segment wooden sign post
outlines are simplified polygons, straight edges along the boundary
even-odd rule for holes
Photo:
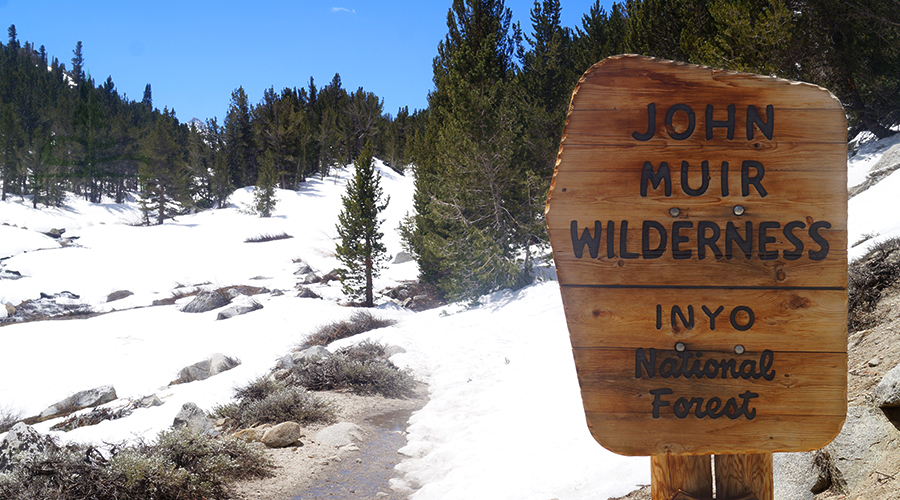
[[[680,489],[696,498],[712,497],[709,455],[716,455],[717,489],[719,499],[751,493],[759,500],[771,500],[772,452],[813,450],[824,446],[840,432],[846,413],[847,215],[846,164],[846,122],[842,106],[829,92],[813,85],[631,55],[611,57],[588,69],[573,94],[547,205],[546,216],[588,425],[597,442],[619,454],[653,456],[654,500],[670,499]],[[701,471],[686,479],[678,470]]]

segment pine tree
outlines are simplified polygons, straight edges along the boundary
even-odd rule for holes
[[[517,30],[511,28],[511,11],[504,7],[502,0],[455,0],[448,15],[448,35],[440,44],[433,64],[435,89],[429,96],[430,111],[425,134],[431,147],[419,147],[416,156],[416,234],[412,237],[423,279],[435,285],[450,299],[473,298],[506,287],[522,286],[532,280],[529,247],[536,225],[540,225],[540,208],[543,204],[543,189],[533,184],[540,181],[524,161],[522,99],[515,80],[516,68],[513,58],[518,45]]]
[[[80,85],[84,79],[83,63],[84,64],[82,49],[82,42],[78,41],[74,50],[73,49],[72,70],[71,72],[73,80],[76,86]]]
[[[261,155],[257,183],[254,189],[254,207],[256,212],[260,217],[267,218],[273,214],[275,206],[277,202],[275,190],[278,182],[278,171],[275,165],[272,150],[267,150]]]
[[[156,223],[160,224],[177,213],[180,205],[189,201],[188,192],[189,179],[184,164],[183,151],[177,145],[172,122],[175,117],[163,116],[156,119],[144,148],[144,161],[141,166],[140,174],[144,189],[142,195],[147,201],[147,211],[156,211]]]
[[[383,191],[380,185],[380,177],[375,168],[371,144],[367,142],[359,156],[354,162],[355,175],[348,184],[346,193],[342,198],[343,208],[340,214],[337,229],[340,239],[335,251],[336,255],[344,267],[338,270],[344,294],[356,299],[363,298],[363,307],[370,307],[374,306],[373,289],[373,279],[378,276],[386,249],[382,241],[383,234],[378,230],[382,222],[378,216],[387,206],[389,199],[382,200]]]
[[[231,182],[236,186],[242,186],[255,185],[257,178],[257,172],[256,147],[254,139],[248,98],[243,88],[239,87],[232,94],[230,107],[224,123],[226,156],[227,167],[232,176]]]
[[[533,34],[525,37],[532,49],[522,55],[523,66],[520,79],[529,107],[527,115],[527,130],[531,147],[528,152],[528,160],[535,172],[540,176],[548,178],[552,175],[571,94],[580,73],[576,76],[573,66],[571,32],[560,24],[561,9],[559,0],[543,0],[542,4],[536,2],[531,14]]]
[[[141,103],[149,109],[152,110],[152,91],[151,84],[147,83],[144,90],[143,97]]]

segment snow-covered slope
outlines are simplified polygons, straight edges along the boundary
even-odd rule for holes
[[[279,358],[319,325],[350,316],[355,310],[337,304],[343,298],[336,283],[315,289],[325,300],[295,298],[297,258],[324,274],[339,265],[333,255],[337,234],[335,227],[350,168],[322,180],[309,180],[298,192],[280,191],[275,216],[264,220],[241,210],[253,200],[251,189],[238,190],[231,198],[233,207],[179,217],[160,226],[136,227],[140,214],[135,205],[92,205],[71,197],[65,209],[32,210],[27,200],[13,199],[0,205],[0,225],[0,243],[0,266],[22,273],[23,279],[0,281],[0,303],[13,303],[67,290],[97,310],[118,311],[85,320],[35,322],[2,326],[3,347],[0,371],[0,408],[11,407],[31,416],[74,392],[107,384],[115,385],[120,401],[156,393],[166,404],[136,411],[129,417],[57,435],[64,440],[106,442],[152,436],[169,425],[183,403],[191,401],[208,410],[231,399],[231,389],[267,372]],[[429,383],[430,402],[413,417],[397,490],[419,489],[414,498],[596,498],[625,493],[650,479],[648,461],[615,456],[594,443],[585,424],[558,289],[554,282],[545,282],[515,293],[501,293],[485,298],[476,309],[451,306],[416,314],[389,303],[378,314],[399,320],[397,325],[362,335],[403,346],[408,352],[394,356],[394,361],[413,369],[417,377]],[[180,305],[148,307],[154,300],[170,297],[175,288],[195,286],[251,285],[286,291],[284,295],[261,294],[254,297],[265,307],[251,314],[216,322],[216,312],[193,314],[180,313]],[[412,206],[413,180],[381,167],[382,185],[390,200],[382,227],[389,255],[402,251],[396,228]],[[204,381],[166,387],[181,368],[218,352],[242,359],[239,367]],[[375,289],[417,277],[416,263],[388,264]],[[263,243],[244,243],[246,238],[284,232],[294,238]],[[40,234],[53,228],[64,229],[71,246]],[[106,303],[107,294],[121,289],[135,292],[127,299]],[[53,420],[36,425],[42,433],[58,422]]]
[[[192,401],[206,409],[229,400],[232,388],[268,371],[275,361],[320,324],[350,316],[354,311],[337,303],[342,297],[336,284],[316,289],[326,300],[294,297],[296,258],[325,273],[338,265],[333,256],[340,199],[350,172],[346,170],[324,180],[311,180],[297,192],[280,192],[275,218],[259,219],[240,210],[253,199],[250,190],[239,190],[233,197],[234,207],[180,217],[159,227],[131,227],[140,218],[135,206],[89,205],[72,198],[66,209],[33,211],[28,203],[16,199],[0,204],[0,221],[19,228],[0,226],[0,260],[4,268],[21,272],[25,279],[0,281],[0,302],[16,302],[68,289],[99,310],[128,309],[84,320],[39,322],[1,327],[0,406],[18,408],[30,415],[79,390],[113,383],[121,399],[157,393],[166,404],[136,411],[132,416],[59,435],[62,439],[94,442],[153,436],[168,426],[184,402]],[[338,345],[374,338],[402,346],[408,351],[392,358],[429,384],[429,403],[412,417],[396,490],[415,490],[414,499],[606,499],[650,482],[648,459],[616,456],[596,444],[586,428],[558,287],[553,281],[486,297],[471,310],[455,305],[415,314],[387,304],[378,313],[399,320],[396,325],[342,341]],[[285,290],[285,295],[256,295],[265,308],[241,317],[216,322],[216,313],[188,314],[179,311],[179,305],[135,308],[169,296],[177,286],[203,284],[207,286],[252,285]],[[893,212],[900,173],[894,174],[850,202],[850,243],[875,232],[880,236],[851,249],[851,257],[859,256],[872,241],[900,233],[900,219]],[[383,228],[389,255],[401,251],[396,226],[412,205],[413,180],[382,168],[384,192],[392,197]],[[240,367],[203,381],[164,388],[181,367],[206,358],[215,351],[242,359]],[[416,276],[415,262],[388,266],[377,288]],[[850,161],[850,173],[866,168],[885,148],[873,143]],[[70,247],[22,227],[40,231],[64,227],[66,236],[78,236]],[[263,243],[244,243],[245,238],[285,232],[294,238]],[[106,305],[106,294],[125,288],[136,295]],[[45,433],[55,421],[50,421],[36,426]]]

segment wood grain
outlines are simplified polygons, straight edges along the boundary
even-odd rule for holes
[[[545,213],[587,419],[595,439],[614,452],[631,455],[770,453],[774,451],[805,451],[823,446],[840,430],[846,411],[846,327],[847,283],[846,120],[840,103],[826,90],[812,85],[636,56],[615,56],[593,66],[580,80],[571,102]],[[730,378],[676,378],[636,371],[636,353],[655,349],[659,360],[674,356],[676,344],[703,359],[759,359],[763,351],[772,353],[773,380]],[[720,416],[675,415],[673,408],[678,397],[725,400],[752,393],[753,415]],[[749,249],[741,247],[734,237],[752,239]],[[656,397],[669,401],[652,415]],[[660,174],[662,161],[669,166],[668,176]],[[673,391],[669,394],[649,392],[661,388]],[[728,105],[734,105],[734,119],[729,118]]]
[[[743,494],[750,493],[758,500],[774,500],[773,458],[771,453],[757,454],[715,455],[715,477],[717,497],[724,499],[737,498]]]
[[[833,439],[840,431],[844,420],[826,415],[759,415],[752,421],[723,418],[715,420],[697,420],[701,425],[689,427],[672,419],[653,419],[650,414],[620,413],[586,413],[587,422],[593,436],[605,448],[619,454],[631,456],[645,456],[649,454],[727,454],[780,452],[785,450],[808,451],[818,449]],[[760,432],[760,426],[770,430],[777,429],[777,433]]]
[[[712,498],[712,477],[711,456],[665,455],[651,455],[651,500],[669,500],[677,493],[681,491],[700,497]]]
[[[778,351],[842,353],[846,348],[846,338],[842,335],[822,335],[822,324],[833,324],[835,330],[841,330],[846,321],[846,293],[841,290],[830,291],[784,290],[732,290],[710,289],[684,290],[677,289],[589,288],[565,286],[560,289],[573,348],[619,347],[633,349],[644,347],[672,349],[676,342],[682,342],[690,349],[701,347],[706,350],[727,351],[740,343],[749,351],[773,350]],[[749,307],[754,313],[753,327],[746,331],[736,330],[731,323],[731,315],[736,309],[735,322],[741,327],[747,325],[748,318],[739,307]],[[671,310],[676,307],[689,319],[689,308],[693,309],[694,327],[688,329],[677,315],[673,327]],[[660,310],[661,328],[656,325],[658,306]]]
[[[576,365],[582,368],[578,373],[585,409],[590,412],[649,413],[654,396],[648,391],[660,387],[671,388],[675,393],[665,398],[672,402],[679,396],[708,398],[715,396],[725,399],[748,390],[761,395],[753,403],[759,414],[788,415],[801,411],[807,415],[842,416],[846,409],[846,401],[828,400],[833,391],[846,394],[846,374],[838,378],[832,374],[843,367],[846,373],[846,361],[842,353],[815,353],[775,352],[772,370],[775,375],[774,380],[722,378],[720,371],[714,379],[705,378],[663,377],[658,366],[666,358],[676,358],[676,351],[657,351],[657,373],[652,378],[642,369],[642,378],[636,378],[635,350],[613,349],[576,349],[575,354]],[[702,357],[690,358],[696,361],[737,359],[738,366],[743,360],[758,361],[760,352],[748,351],[741,355],[730,352],[704,351]],[[677,420],[669,406],[659,418]],[[692,415],[680,421],[685,425],[700,425]]]

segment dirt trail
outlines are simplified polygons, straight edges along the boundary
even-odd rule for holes
[[[338,407],[337,422],[354,422],[364,430],[364,441],[346,449],[340,449],[313,442],[316,432],[328,425],[321,424],[305,427],[302,446],[266,451],[276,464],[275,477],[243,482],[236,485],[236,494],[240,499],[267,500],[301,500],[325,498],[401,500],[407,496],[397,494],[390,489],[388,482],[394,476],[393,468],[403,457],[396,451],[406,443],[405,428],[410,415],[427,403],[425,386],[420,384],[415,399],[389,399],[378,396],[357,396],[349,393],[331,392],[317,393]]]

